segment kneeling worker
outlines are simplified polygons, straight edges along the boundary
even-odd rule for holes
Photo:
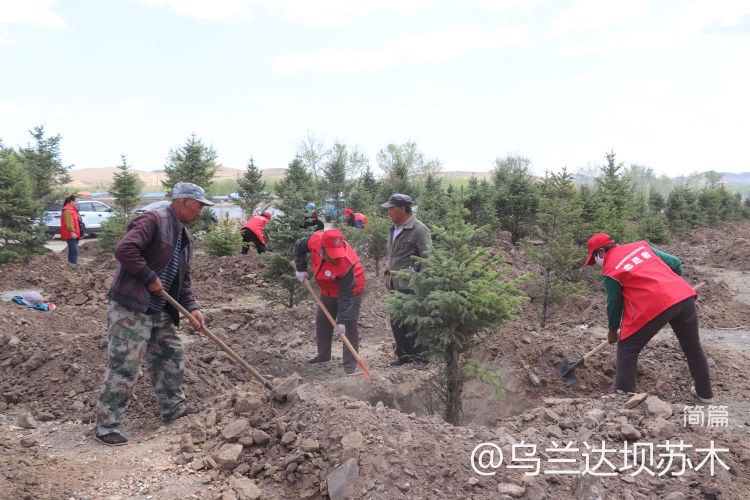
[[[365,283],[364,269],[354,249],[346,243],[340,230],[332,229],[313,233],[310,237],[300,238],[294,243],[294,258],[297,270],[296,277],[302,283],[307,277],[307,253],[311,254],[313,274],[321,292],[321,300],[332,316],[337,318],[337,326],[335,330],[322,309],[318,307],[316,315],[316,328],[317,356],[308,362],[312,364],[326,362],[331,359],[331,342],[334,335],[345,334],[355,350],[359,351],[358,321]],[[358,362],[343,343],[343,369],[348,374],[354,373]]]

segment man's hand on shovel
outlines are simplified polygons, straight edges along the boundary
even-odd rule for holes
[[[609,329],[608,332],[608,340],[609,344],[616,344],[619,339],[618,329]]]

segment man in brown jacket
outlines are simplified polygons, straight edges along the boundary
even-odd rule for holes
[[[114,446],[127,444],[128,439],[119,431],[145,356],[155,393],[157,405],[163,423],[169,423],[196,410],[187,406],[182,387],[184,371],[184,349],[176,331],[180,314],[159,295],[164,289],[191,313],[190,325],[197,331],[204,326],[204,318],[192,293],[189,263],[192,255],[193,239],[185,225],[197,221],[203,206],[214,204],[205,198],[203,189],[193,183],[179,182],[174,186],[171,205],[145,212],[130,223],[126,234],[115,247],[115,256],[118,261],[117,271],[109,292],[110,303],[108,310],[109,340],[106,371],[97,402],[95,436],[99,442]]]
[[[390,229],[387,250],[387,262],[384,273],[386,288],[404,293],[412,293],[407,280],[392,275],[391,270],[413,269],[419,272],[419,264],[411,257],[416,256],[424,258],[432,243],[429,228],[412,214],[412,199],[409,195],[395,193],[391,195],[388,201],[380,206],[386,208],[393,223]],[[415,361],[420,365],[424,365],[427,361],[424,357],[425,346],[415,346],[415,337],[416,333],[414,327],[406,325],[391,319],[391,325],[396,345],[396,353],[397,359],[391,362],[391,366],[398,366]]]

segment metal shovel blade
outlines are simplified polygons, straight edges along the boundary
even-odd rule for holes
[[[554,366],[556,370],[562,377],[566,385],[571,385],[577,382],[577,378],[574,371],[577,364],[572,365],[571,366],[567,360],[559,360]]]

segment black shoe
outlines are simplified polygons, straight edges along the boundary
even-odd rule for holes
[[[402,356],[397,359],[389,363],[390,366],[400,366],[412,362],[411,358],[407,356]]]
[[[310,364],[315,364],[324,363],[330,361],[330,357],[329,359],[323,359],[318,356],[317,356],[307,361]]]
[[[423,370],[427,368],[429,361],[425,359],[418,359],[413,362],[413,368],[417,370]]]
[[[343,370],[347,375],[355,373],[357,367],[351,367],[345,366],[344,365]]]
[[[111,432],[103,435],[98,435],[95,431],[94,435],[96,440],[106,445],[113,446],[120,446],[124,445],[128,443],[128,439],[120,434],[115,432]]]
[[[167,424],[171,423],[180,418],[189,415],[199,413],[200,411],[199,409],[195,408],[182,404],[173,412],[166,415],[162,415],[161,420],[163,424]]]

